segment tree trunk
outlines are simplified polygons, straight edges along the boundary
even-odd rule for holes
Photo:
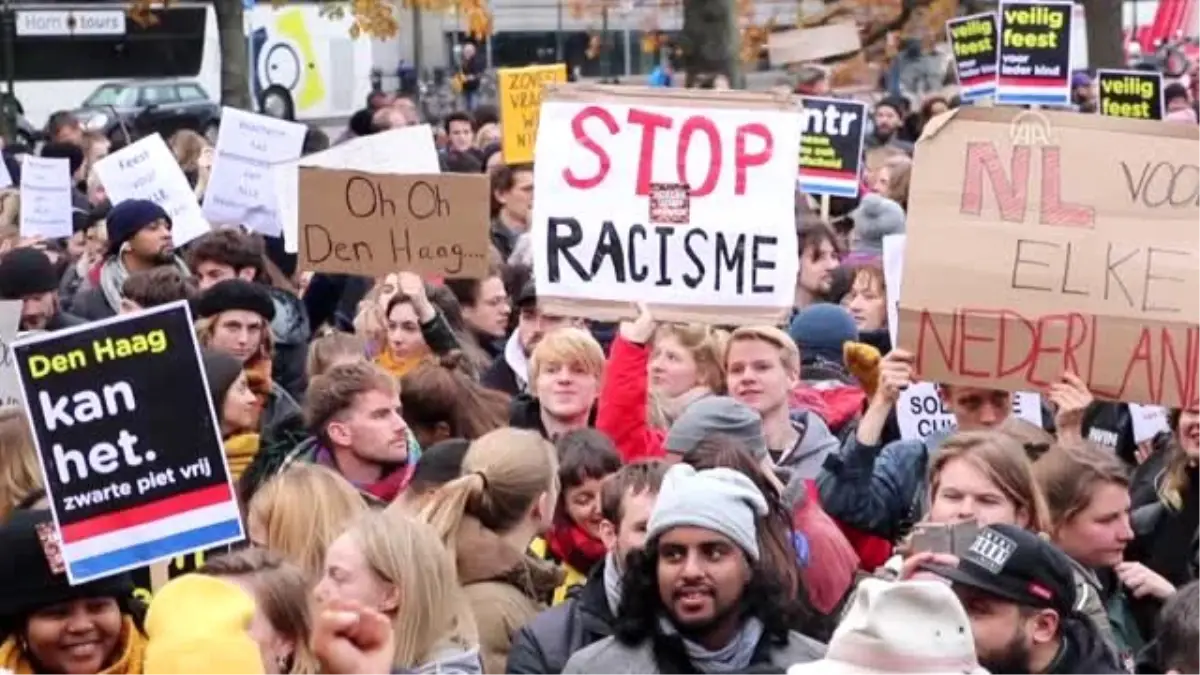
[[[1084,8],[1087,22],[1088,68],[1093,71],[1099,68],[1126,68],[1124,49],[1121,0],[1083,0],[1082,4]]]
[[[249,89],[251,73],[244,23],[244,12],[242,0],[215,0],[214,5],[218,27],[221,56],[221,101],[223,105],[249,110],[253,110],[257,107],[251,100]]]
[[[734,0],[687,0],[683,3],[683,27],[680,41],[683,53],[682,66],[686,71],[686,86],[693,86],[698,76],[704,74],[724,74],[735,88],[743,86],[739,45],[740,41]]]

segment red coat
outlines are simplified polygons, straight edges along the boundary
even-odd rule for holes
[[[665,431],[651,427],[647,419],[649,346],[632,343],[618,334],[613,341],[599,398],[595,428],[609,436],[623,461],[627,463],[642,459],[664,458]]]

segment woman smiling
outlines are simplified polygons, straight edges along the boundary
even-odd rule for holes
[[[4,589],[0,599],[0,672],[21,673],[64,673],[73,675],[142,673],[145,640],[141,626],[144,609],[132,599],[133,583],[127,574],[116,575],[74,586],[68,582],[50,513],[46,511],[23,511],[15,513],[0,531],[0,588]]]

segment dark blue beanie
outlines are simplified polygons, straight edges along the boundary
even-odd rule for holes
[[[819,358],[840,365],[843,361],[843,345],[848,342],[857,340],[858,334],[857,328],[850,313],[839,305],[827,303],[818,303],[802,309],[793,319],[789,328],[789,334],[800,350],[802,359],[806,363]]]
[[[150,225],[158,219],[163,219],[170,225],[171,219],[164,209],[153,201],[142,199],[130,199],[115,204],[109,213],[106,222],[109,250],[109,255],[115,255],[124,243],[135,236],[140,230]]]

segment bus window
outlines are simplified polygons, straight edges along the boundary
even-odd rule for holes
[[[143,78],[195,77],[200,72],[205,40],[205,6],[192,6],[153,11],[158,21],[152,25],[143,26],[133,21],[126,22],[126,35],[64,36],[19,36],[15,41],[15,77],[16,81],[103,80]]]

